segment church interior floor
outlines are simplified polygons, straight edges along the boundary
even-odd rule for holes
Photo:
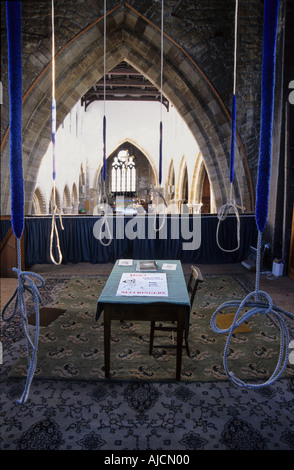
[[[278,277],[273,277],[270,273],[260,274],[260,289],[268,293],[271,297],[275,305],[294,314],[294,280],[286,275]],[[29,271],[42,275],[53,275],[57,274],[70,275],[101,274],[108,275],[112,271],[113,263],[100,264],[82,263],[73,264],[69,263],[57,266],[50,264],[40,264],[32,266]],[[198,265],[205,278],[205,274],[230,273],[243,273],[252,284],[255,285],[255,273],[248,270],[238,263],[230,264],[204,265],[200,264]],[[12,295],[17,285],[17,279],[13,278],[1,278],[1,309],[5,305]],[[182,264],[184,273],[189,273],[191,264]]]

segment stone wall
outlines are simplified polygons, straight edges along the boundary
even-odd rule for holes
[[[164,26],[165,38],[164,91],[173,101],[199,143],[216,196],[217,205],[224,202],[227,196],[230,135],[230,110],[233,85],[233,53],[235,0],[183,1],[173,16],[172,12],[178,2],[165,0]],[[50,139],[51,41],[51,1],[32,2],[22,1],[24,127],[24,167],[26,199],[31,198],[40,162]],[[256,182],[259,149],[260,107],[260,91],[262,56],[263,0],[242,0],[239,6],[238,29],[237,86],[237,146],[235,194],[246,206],[247,211],[254,210],[254,190]],[[59,124],[89,86],[102,74],[103,65],[103,0],[62,0],[55,2],[56,65],[57,69],[58,118]],[[159,84],[160,64],[160,14],[161,2],[145,0],[124,2],[107,0],[108,18],[107,59],[109,68],[125,56],[142,70],[154,83]],[[7,164],[8,122],[7,50],[5,16],[5,3],[1,2],[1,29],[2,33],[1,64],[1,80],[3,87],[3,103],[1,107],[1,137],[3,154],[1,169],[3,205],[1,210],[7,212],[9,188]]]

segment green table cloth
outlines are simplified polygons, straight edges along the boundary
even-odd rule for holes
[[[116,294],[121,277],[123,273],[139,273],[136,270],[137,261],[145,261],[143,260],[133,260],[132,266],[119,266],[119,260],[117,260],[110,275],[100,296],[97,303],[96,320],[98,320],[104,308],[104,303],[116,303],[121,304],[122,302],[136,304],[165,303],[183,305],[187,307],[187,314],[190,314],[190,301],[182,268],[180,260],[155,260],[158,267],[157,273],[166,273],[168,292],[168,297],[154,296],[117,296]],[[176,264],[176,270],[163,270],[162,267],[165,264]]]

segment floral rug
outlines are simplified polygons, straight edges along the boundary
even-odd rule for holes
[[[16,317],[8,324],[2,324],[3,362],[0,368],[0,412],[1,420],[0,449],[9,451],[24,450],[96,450],[94,463],[103,465],[107,459],[124,455],[139,457],[136,467],[141,468],[146,455],[186,455],[191,465],[198,462],[199,450],[294,450],[294,377],[286,377],[267,387],[251,390],[234,386],[227,380],[215,380],[200,382],[188,381],[112,380],[87,380],[33,379],[28,400],[25,404],[17,405],[16,401],[22,394],[25,381],[23,377],[13,378],[9,376],[24,349],[24,339]],[[76,297],[70,300],[73,290],[65,287],[75,284],[74,278],[60,277],[54,279],[48,278],[42,293],[43,305],[52,305],[61,302],[65,295],[71,307],[72,316],[79,308],[85,313],[90,311],[88,307],[81,309],[79,302],[91,303],[88,297],[90,289],[84,289],[84,296],[77,302]],[[216,289],[207,294],[206,299],[197,298],[193,307],[193,320],[195,329],[194,315],[199,315],[198,307],[202,311],[211,303],[219,305],[221,298],[214,298],[223,289]],[[243,296],[244,279],[239,276],[235,292]],[[97,323],[92,320],[91,324],[100,330],[102,319]],[[74,453],[75,462],[85,454]],[[194,355],[198,346],[190,344]],[[218,460],[223,455],[227,460],[227,454],[217,454]],[[98,292],[97,282],[92,278],[95,282],[96,296]],[[19,453],[10,453],[10,459]],[[97,301],[93,297],[92,306]],[[258,330],[258,335],[264,335]]]
[[[37,368],[35,374],[35,379],[104,380],[103,316],[96,322],[95,317],[97,300],[104,286],[106,278],[99,276],[79,276],[66,280],[63,288],[57,294],[54,306],[66,311],[46,327],[40,328]],[[182,370],[182,380],[201,382],[217,380],[228,380],[223,365],[223,353],[227,336],[214,333],[210,326],[210,319],[217,307],[227,300],[242,300],[246,294],[246,288],[240,276],[235,278],[230,275],[209,275],[198,289],[191,313],[189,336],[190,358],[183,349]],[[113,321],[111,333],[111,377],[122,380],[175,380],[176,349],[167,348],[176,340],[168,333],[156,332],[154,345],[158,344],[162,346],[153,350],[153,354],[149,355],[150,322],[141,322]],[[279,330],[268,316],[257,315],[250,319],[247,325],[249,331],[234,334],[230,346],[228,362],[231,371],[242,380],[263,380],[270,377],[277,363],[280,345]],[[11,371],[10,377],[26,376],[27,369],[26,351]],[[284,376],[294,376],[294,367],[290,366]],[[48,279],[47,284],[54,282]]]

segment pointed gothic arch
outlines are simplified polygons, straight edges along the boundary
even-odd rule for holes
[[[35,215],[46,214],[47,210],[46,197],[43,190],[42,190],[39,185],[35,190],[33,195],[32,208],[32,214]]]
[[[175,195],[175,176],[174,163],[172,158],[169,165],[168,174],[168,176],[166,192],[167,196],[166,198],[168,202],[172,201],[174,199]]]
[[[229,169],[230,114],[218,94],[200,68],[181,46],[165,34],[164,39],[164,64],[163,93],[175,107],[190,129],[200,147],[214,192],[217,206],[227,201],[229,188],[226,183]],[[78,34],[56,53],[56,89],[58,126],[62,122],[73,106],[83,95],[103,74],[103,30],[103,17],[97,19]],[[110,70],[123,60],[128,61],[160,89],[160,51],[161,37],[159,28],[126,3],[119,5],[108,13],[107,38],[107,69]],[[51,99],[51,63],[48,64],[23,97],[23,149],[25,192],[25,212],[30,213],[33,193],[40,163],[50,139]],[[235,199],[249,211],[253,210],[254,196],[250,173],[241,140],[237,135],[236,154],[236,168],[238,168],[234,181]],[[3,179],[3,213],[9,213],[9,180],[8,176],[9,146],[6,132],[2,145],[2,156],[4,172]]]

